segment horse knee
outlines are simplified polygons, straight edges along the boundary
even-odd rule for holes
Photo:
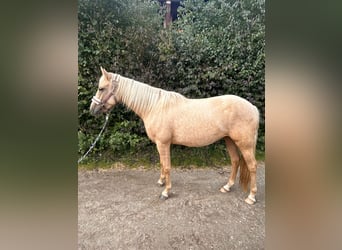
[[[170,174],[170,172],[171,168],[169,167],[165,167],[164,170],[164,174],[165,176],[169,176]]]
[[[256,174],[256,167],[252,166],[254,167],[248,167],[249,172],[252,174]]]
[[[239,164],[239,160],[240,162],[239,158],[234,159],[236,158],[232,159],[231,158],[231,162],[232,166],[238,166]]]
[[[247,164],[248,169],[250,173],[254,173],[255,175],[257,168],[257,164],[255,163],[249,163],[251,164]]]

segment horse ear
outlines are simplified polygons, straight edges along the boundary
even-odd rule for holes
[[[110,76],[108,72],[103,68],[100,66],[101,71],[103,76],[104,76],[107,81],[111,80],[110,79]]]

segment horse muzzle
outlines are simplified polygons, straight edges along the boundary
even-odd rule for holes
[[[100,114],[104,107],[104,105],[101,100],[94,96],[92,99],[92,102],[90,108],[90,112],[91,114],[96,116]]]
[[[95,96],[93,96],[92,101],[93,102],[98,105],[102,105],[103,107],[103,104],[101,100]]]

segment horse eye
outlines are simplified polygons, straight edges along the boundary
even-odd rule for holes
[[[100,88],[97,90],[102,91],[104,90],[104,88]]]

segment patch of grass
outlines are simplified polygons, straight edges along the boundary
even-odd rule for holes
[[[257,150],[256,153],[256,160],[259,161],[263,161],[264,163],[265,159],[265,153],[266,152]]]
[[[217,167],[230,165],[230,160],[223,142],[219,142],[209,146],[197,148],[193,148],[176,145],[172,145],[171,150],[171,161],[172,167],[187,168],[198,167],[202,168],[209,167]],[[159,168],[159,155],[156,147],[153,145],[137,150],[133,150],[122,153],[113,153],[111,150],[96,158],[90,159],[79,165],[79,168],[89,170],[101,168],[103,169],[121,166],[129,168],[137,168],[142,167],[147,169],[154,168]],[[261,151],[256,151],[256,159],[259,161],[264,161],[266,155]]]
[[[229,158],[227,154],[224,146],[220,144],[216,144],[214,145],[197,148],[192,148],[183,146],[173,145],[171,152],[171,162],[173,166],[184,167],[192,166],[203,167],[213,167],[225,165],[229,165]]]
[[[87,158],[80,164],[77,166],[81,169],[91,170],[94,169],[103,168],[103,169],[121,166],[124,166],[128,168],[139,168],[137,167],[151,168],[155,167],[159,165],[159,156],[156,148],[151,146],[140,150],[132,150],[124,152],[119,152],[107,151],[103,154]]]
[[[111,166],[111,164],[107,163],[109,162],[105,160],[102,160],[98,161],[85,161],[85,163],[79,164],[78,167],[79,169],[90,170],[99,169],[99,168],[103,169],[110,168]]]

